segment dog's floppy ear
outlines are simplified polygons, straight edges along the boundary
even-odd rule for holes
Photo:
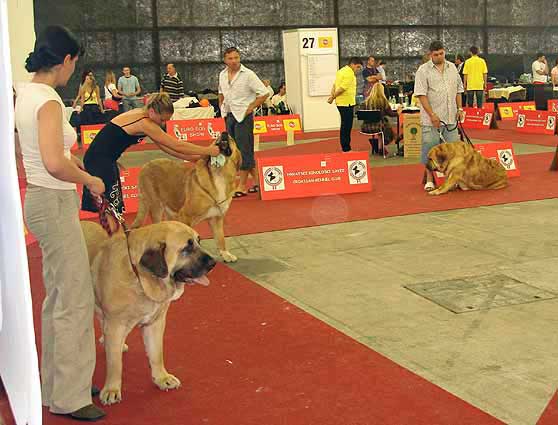
[[[143,254],[140,260],[140,265],[149,271],[155,276],[159,278],[164,278],[168,276],[168,267],[166,263],[165,257],[166,243],[161,241],[158,248],[148,248]]]
[[[161,303],[169,300],[172,296],[174,291],[173,287],[164,280],[168,275],[168,267],[165,258],[166,243],[162,242],[155,248],[147,248],[144,252],[140,260],[141,267],[138,271],[140,275],[140,284],[146,296],[153,301]]]
[[[443,166],[447,160],[448,157],[446,152],[442,149],[439,149],[436,153],[436,162],[439,166]]]

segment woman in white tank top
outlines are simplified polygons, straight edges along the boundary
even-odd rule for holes
[[[79,220],[78,197],[75,184],[82,184],[98,197],[105,189],[102,180],[85,172],[80,160],[70,155],[70,147],[75,143],[76,133],[65,118],[64,105],[55,88],[65,86],[73,73],[81,48],[75,37],[63,27],[48,27],[37,39],[34,50],[26,60],[26,70],[35,73],[31,82],[18,89],[16,103],[16,124],[28,183],[25,200],[25,215],[28,227],[39,241],[43,256],[43,279],[46,292],[42,312],[42,341],[41,382],[43,403],[52,413],[68,415],[75,419],[95,421],[106,414],[93,404],[91,399],[92,377],[95,365],[95,341],[93,324],[94,296],[87,251]]]

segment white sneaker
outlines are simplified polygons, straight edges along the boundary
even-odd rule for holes
[[[427,182],[424,186],[424,190],[428,192],[435,190],[436,187],[435,186],[433,182]]]

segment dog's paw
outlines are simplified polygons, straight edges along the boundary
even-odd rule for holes
[[[122,400],[121,392],[121,388],[108,388],[105,386],[101,391],[99,397],[100,400],[103,405],[109,405],[113,404],[118,403]]]
[[[235,262],[239,259],[236,259],[238,258],[228,251],[220,251],[220,254],[222,258],[225,263]]]
[[[153,382],[157,385],[159,389],[166,391],[173,389],[180,388],[181,384],[180,380],[176,377],[172,375],[167,373],[167,374],[157,378],[153,378]]]
[[[440,191],[436,189],[437,190],[433,190],[427,193],[430,195],[440,195]]]

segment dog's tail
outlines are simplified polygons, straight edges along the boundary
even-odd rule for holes
[[[137,214],[134,221],[131,226],[131,228],[137,228],[141,227],[144,223],[146,217],[148,213],[147,201],[146,203],[142,198],[141,192],[140,191],[139,198],[139,205]]]
[[[557,171],[558,169],[558,145],[552,162],[549,169],[551,171]]]

